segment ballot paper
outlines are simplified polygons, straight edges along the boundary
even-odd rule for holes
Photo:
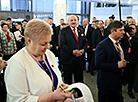
[[[15,31],[14,34],[17,41],[20,40],[21,40],[22,37],[18,37],[21,35],[20,31]]]
[[[94,100],[92,94],[90,90],[85,84],[81,83],[76,83],[69,85],[69,87],[64,91],[69,91],[74,89],[72,88],[78,88],[81,92],[83,96],[78,98],[75,98],[73,94],[72,93],[72,98],[69,98],[64,101],[67,102],[94,102]]]

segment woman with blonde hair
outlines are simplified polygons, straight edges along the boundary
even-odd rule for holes
[[[5,80],[7,91],[7,102],[34,102],[44,102],[63,101],[67,98],[71,97],[71,96],[73,92],[64,93],[61,88],[58,87],[61,86],[67,89],[68,85],[63,83],[62,80],[60,71],[59,71],[57,63],[54,55],[49,49],[49,42],[51,41],[51,37],[52,31],[49,25],[44,21],[38,19],[34,19],[30,21],[29,21],[26,27],[25,32],[25,40],[26,46],[17,53],[8,61],[8,65],[5,72]]]

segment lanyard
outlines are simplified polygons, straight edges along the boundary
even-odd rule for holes
[[[43,68],[36,58],[35,57],[29,50],[27,46],[25,47],[30,56],[32,57],[41,68],[41,69],[47,73]],[[48,65],[48,60],[46,61],[44,56],[46,55],[43,55],[43,59],[45,64],[49,70],[52,80],[52,84],[54,84],[54,80],[53,75],[50,69],[50,65]],[[55,89],[53,85],[52,86],[52,90],[54,90]]]

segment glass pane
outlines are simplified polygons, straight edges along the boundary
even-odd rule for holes
[[[36,12],[51,12],[49,13],[53,12],[53,0],[33,0],[33,11]]]
[[[81,12],[81,1],[75,1],[67,0],[67,13],[76,13],[80,14]]]
[[[1,10],[4,11],[10,11],[10,0],[1,0]]]

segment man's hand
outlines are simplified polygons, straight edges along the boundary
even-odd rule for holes
[[[118,62],[118,68],[121,68],[126,67],[126,60],[122,60]]]

